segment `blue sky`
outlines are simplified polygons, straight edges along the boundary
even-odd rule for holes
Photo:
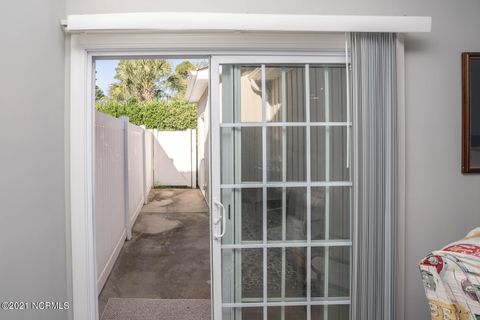
[[[114,78],[115,74],[115,70],[118,64],[118,60],[96,60],[96,84],[101,88],[105,95],[108,95],[110,85],[116,81]],[[168,59],[172,66],[174,71],[176,66],[183,61],[188,60],[194,63],[204,61],[201,59]]]

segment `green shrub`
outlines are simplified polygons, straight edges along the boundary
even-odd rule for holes
[[[96,109],[101,112],[116,117],[127,116],[130,122],[136,125],[145,125],[148,129],[169,130],[176,130],[195,129],[197,126],[197,109],[195,105],[187,103],[182,99],[176,98],[166,100],[155,100],[143,102],[131,101],[123,102],[119,102],[112,99],[103,99],[96,102]]]

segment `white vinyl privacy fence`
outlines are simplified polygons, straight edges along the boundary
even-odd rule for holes
[[[160,131],[154,130],[153,134],[155,138],[154,151],[154,185],[179,186],[187,186],[195,189],[197,182],[197,163],[196,159],[197,155],[196,130],[189,129],[184,131]]]
[[[154,185],[153,174],[154,176],[153,169],[153,160],[154,156],[153,152],[154,144],[154,138],[152,132],[153,131],[147,130],[147,134],[145,134],[145,144],[144,142],[146,156],[144,159],[144,165],[146,169],[145,172],[146,172],[145,181],[145,190],[146,192],[144,196],[146,200],[148,197],[148,193],[153,185]]]
[[[96,111],[95,126],[95,147],[95,219],[97,274],[97,285],[100,292],[114,265],[125,239],[131,239],[131,232],[134,222],[147,198],[148,193],[153,186],[153,170],[152,166],[153,152],[153,136],[151,131],[128,123],[128,118],[118,119]]]
[[[108,276],[119,253],[125,239],[127,230],[125,221],[126,217],[125,202],[126,187],[125,182],[127,178],[125,170],[125,157],[124,124],[121,120],[113,118],[102,113],[96,112],[96,118],[95,135],[96,139],[95,150],[95,220],[97,277],[98,291],[100,292]]]
[[[124,117],[118,119],[96,111],[95,126],[95,219],[97,278],[98,292],[102,289],[119,254],[125,239],[130,239],[135,221],[143,206],[148,201],[148,194],[154,185],[181,186],[196,187],[196,130],[159,132],[134,125],[128,122],[128,118]]]
[[[128,123],[128,118],[121,118],[125,125],[126,130],[124,131],[128,152],[125,156],[127,163],[126,167],[128,168],[128,181],[126,182],[128,186],[128,194],[126,198],[128,202],[127,233],[127,238],[131,238],[131,230],[136,219],[145,201],[145,196],[147,192],[146,188],[152,187],[145,185],[146,175],[145,159],[148,157],[145,152],[145,135],[147,134],[151,135],[151,133],[138,126]]]

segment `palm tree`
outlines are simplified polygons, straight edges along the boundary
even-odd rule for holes
[[[187,79],[190,74],[190,71],[197,70],[197,66],[189,61],[188,60],[182,62],[176,66],[175,70],[175,74],[171,75],[167,80],[167,83],[173,92],[175,96],[179,97],[183,97],[184,94],[187,87]]]
[[[95,87],[95,100],[98,101],[104,98],[105,97],[104,93],[101,88],[97,85]]]
[[[120,60],[116,69],[115,79],[119,81],[110,86],[110,96],[119,101],[137,100],[138,101],[147,101],[162,97],[165,93],[165,89],[162,85],[162,78],[166,77],[172,72],[170,63],[163,59],[151,60]]]

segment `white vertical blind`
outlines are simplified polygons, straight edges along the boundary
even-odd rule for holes
[[[354,240],[356,251],[356,281],[354,288],[355,303],[352,312],[354,320],[395,320],[395,307],[396,285],[394,281],[397,249],[397,186],[398,177],[397,166],[397,126],[396,35],[389,33],[354,33],[351,38],[352,44],[352,69],[353,103],[356,114],[358,154],[357,191],[357,232]]]

